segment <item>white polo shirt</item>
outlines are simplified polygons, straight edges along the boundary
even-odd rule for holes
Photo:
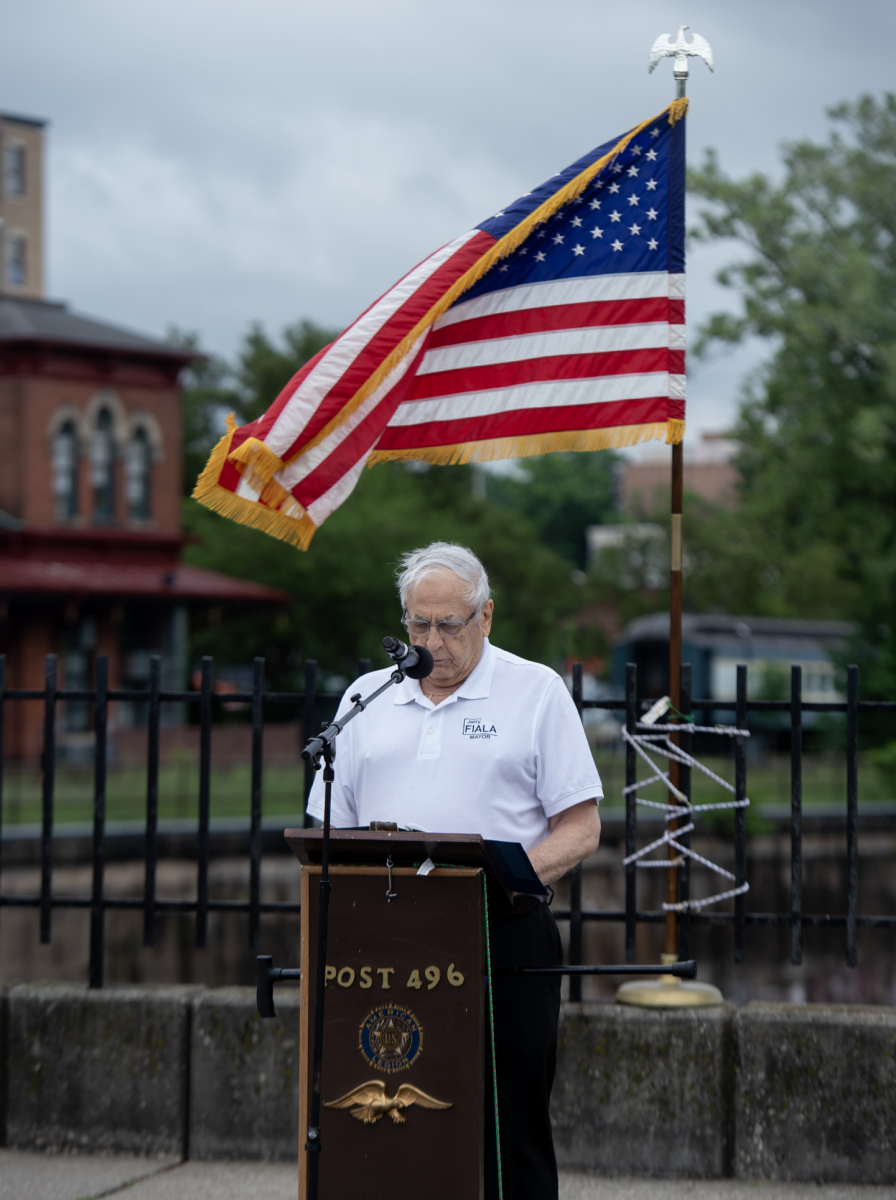
[[[603,798],[602,786],[582,725],[566,686],[554,670],[493,647],[486,638],[480,662],[458,690],[435,707],[415,680],[406,679],[359,714],[337,738],[331,816],[333,827],[367,827],[371,821],[393,821],[429,832],[478,833],[489,839],[521,842],[527,852],[547,836],[550,818],[585,800]],[[389,668],[364,675],[347,689],[337,712],[340,717],[352,707],[348,697],[358,691],[367,696],[390,677]],[[323,819],[324,785],[319,772],[310,793],[309,813]]]

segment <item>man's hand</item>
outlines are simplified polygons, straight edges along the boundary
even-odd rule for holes
[[[551,818],[549,835],[530,852],[529,857],[538,876],[545,885],[555,882],[576,865],[595,852],[599,844],[601,825],[597,803],[592,799],[578,804]]]

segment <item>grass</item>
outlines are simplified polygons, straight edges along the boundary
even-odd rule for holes
[[[198,817],[199,770],[195,763],[184,761],[162,767],[159,776],[159,819],[185,819]],[[134,765],[110,768],[107,779],[106,821],[144,820],[146,812],[146,768]],[[3,825],[38,823],[41,819],[41,775],[34,767],[9,767],[5,769],[3,811]],[[93,774],[91,769],[62,766],[57,770],[54,803],[55,822],[72,823],[91,821],[93,816]],[[249,817],[251,772],[248,764],[213,768],[211,774],[211,817],[218,818]],[[304,763],[294,766],[274,765],[267,767],[264,774],[263,811],[265,815],[300,815],[303,810]]]
[[[751,801],[747,813],[747,826],[750,833],[768,832],[773,827],[759,815],[765,805],[790,805],[791,793],[790,758],[788,754],[770,754],[747,764],[747,795]],[[846,762],[844,753],[804,754],[802,797],[804,806],[821,803],[839,803],[846,812]],[[896,800],[896,785],[891,772],[880,769],[868,755],[859,755],[859,801],[864,803]],[[606,795],[602,807],[622,807],[624,803],[621,792],[625,781],[625,759],[621,749],[613,753],[599,750],[596,756]],[[701,804],[732,800],[733,796],[696,769],[692,774],[691,802]],[[700,760],[727,782],[734,784],[734,763],[731,757],[704,758]],[[733,828],[733,813],[702,814],[699,818],[702,827],[714,826],[723,832]],[[666,794],[660,784],[652,784],[639,793],[643,798],[663,802]],[[644,763],[638,760],[638,779],[647,778],[650,773]],[[639,811],[643,817],[648,810],[642,807]]]
[[[186,755],[161,768],[159,783],[159,819],[197,817],[198,809],[199,766]],[[5,766],[2,817],[4,826],[41,822],[41,776],[36,766]],[[107,820],[143,820],[146,810],[145,766],[133,764],[110,767],[107,783]],[[55,822],[73,823],[93,820],[93,777],[92,768],[61,765],[56,772]],[[757,809],[766,804],[790,804],[790,763],[787,755],[774,755],[747,764],[747,792],[752,805],[751,822],[758,816]],[[843,754],[806,754],[803,764],[803,803],[838,802],[845,806],[846,770]],[[213,766],[211,782],[211,817],[249,819],[251,770],[248,763],[234,766]],[[299,816],[303,809],[304,763],[280,764],[267,765],[264,774],[263,815]],[[599,749],[596,755],[605,790],[605,807],[622,806],[625,760],[622,751]],[[861,755],[859,774],[859,799],[864,802],[896,799],[892,776]],[[694,771],[692,799],[699,804],[730,798],[715,783]],[[704,760],[718,775],[733,783],[732,759]],[[663,800],[664,792],[656,783],[644,791],[645,798]],[[647,775],[646,767],[639,763],[639,779]]]

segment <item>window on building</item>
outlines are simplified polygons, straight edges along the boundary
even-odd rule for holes
[[[26,242],[24,236],[20,234],[10,233],[5,237],[6,261],[6,270],[7,282],[9,286],[24,286],[26,282]]]
[[[26,187],[26,153],[24,145],[14,144],[6,148],[5,194],[10,197],[20,197],[25,195]]]
[[[72,420],[67,420],[55,435],[52,446],[52,483],[55,502],[56,518],[61,519],[68,519],[77,515],[78,497],[78,444],[76,427]]]
[[[91,478],[93,493],[93,520],[99,523],[108,523],[114,520],[115,510],[115,452],[112,413],[104,407],[98,414],[95,428],[92,435],[90,452]]]
[[[76,620],[65,629],[63,643],[63,687],[72,690],[88,690],[92,683],[96,629],[94,619],[86,616]],[[82,733],[90,730],[92,722],[91,702],[83,700],[67,700],[63,712],[63,728],[68,733]]]
[[[138,428],[128,444],[125,465],[125,490],[130,518],[136,520],[149,520],[151,513],[150,493],[151,471],[151,449],[148,436],[144,429]]]

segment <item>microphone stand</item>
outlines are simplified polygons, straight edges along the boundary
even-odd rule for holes
[[[319,918],[311,1099],[306,1143],[307,1161],[307,1200],[318,1200],[319,1166],[321,1148],[320,1125],[321,1097],[321,1071],[324,1025],[325,977],[329,898],[331,887],[329,876],[329,857],[331,794],[334,777],[335,739],[345,726],[388,689],[404,680],[405,672],[399,663],[388,681],[364,700],[359,692],[352,696],[353,706],[345,716],[322,729],[318,736],[309,740],[302,752],[302,757],[318,770],[323,759],[323,777],[325,789],[321,871],[319,886]]]

